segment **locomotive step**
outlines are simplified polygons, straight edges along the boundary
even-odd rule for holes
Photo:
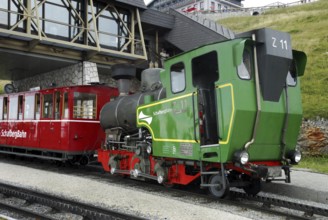
[[[200,187],[213,187],[211,186],[217,187],[221,185],[219,184],[200,184]]]
[[[204,171],[206,172],[201,172],[201,175],[207,175],[216,174],[220,174],[220,172],[218,171]]]

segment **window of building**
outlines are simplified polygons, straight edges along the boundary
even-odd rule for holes
[[[49,119],[53,118],[53,94],[47,94],[43,95],[43,105],[42,118],[49,118]]]
[[[215,2],[211,2],[211,9],[210,7],[211,11],[213,11],[215,10]]]
[[[221,10],[221,6],[222,8],[221,4],[218,4],[218,10]]]
[[[204,2],[200,2],[200,10],[204,10]]]
[[[83,2],[80,0],[70,0],[70,5],[66,1],[50,0],[44,1],[40,0],[36,0],[37,4],[42,5],[38,7],[38,12],[41,21],[42,29],[48,36],[65,40],[71,40],[75,39],[75,42],[79,43],[83,43],[83,39],[84,35],[80,34],[82,23],[80,18],[84,18]],[[38,34],[37,28],[33,22],[32,25],[32,34]],[[31,5],[32,11],[35,7],[35,2],[31,0]]]
[[[181,62],[171,66],[171,72],[170,70],[171,80],[171,85],[172,93],[178,93],[184,91],[186,87],[185,70],[184,64]]]
[[[105,4],[100,2],[94,2],[94,7],[93,11],[98,12],[98,16],[97,29],[99,33],[99,40],[102,47],[106,47],[112,49],[126,51],[129,49],[124,46],[128,41],[129,34],[129,30],[131,26],[131,15],[130,11],[122,8],[117,7],[113,8],[114,7],[109,7]],[[92,10],[90,6],[88,8],[88,20],[90,21],[89,25],[91,30],[95,30],[94,25],[92,21]],[[95,38],[96,39],[95,33],[96,32],[92,31],[88,38],[89,44],[96,44]]]
[[[5,25],[7,26],[8,24],[8,13],[5,11],[3,10],[8,10],[8,1],[0,1],[0,24]]]
[[[33,95],[26,95],[25,97],[24,114],[24,119],[28,119],[30,120],[34,119],[34,115],[35,101],[35,96]]]
[[[18,116],[18,96],[11,96],[9,100],[9,119],[12,120],[17,120]]]
[[[0,25],[4,26],[9,29],[13,28],[13,30],[25,30],[26,26],[26,22],[20,22],[23,18],[24,13],[24,9],[20,4],[15,1],[2,0],[1,2],[0,0]]]
[[[83,119],[96,119],[97,109],[96,110],[97,104],[97,98],[96,94],[88,93],[86,93],[74,92],[74,99],[73,114],[73,118],[78,119],[76,118]]]

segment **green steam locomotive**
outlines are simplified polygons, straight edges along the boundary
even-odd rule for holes
[[[164,185],[186,185],[194,183],[208,189],[213,196],[222,197],[228,193],[230,187],[243,188],[246,193],[256,195],[261,189],[262,180],[290,182],[290,167],[301,160],[301,153],[296,149],[297,139],[302,119],[301,93],[299,77],[305,73],[306,54],[292,49],[290,34],[265,28],[240,34],[234,40],[210,44],[170,58],[165,63],[165,69],[147,69],[142,74],[142,92],[130,95],[123,91],[127,86],[125,82],[133,68],[125,66],[113,67],[113,75],[118,79],[122,95],[104,106],[101,112],[101,124],[106,133],[106,141],[98,153],[98,158],[105,170],[114,174],[126,175],[141,180],[153,179]]]

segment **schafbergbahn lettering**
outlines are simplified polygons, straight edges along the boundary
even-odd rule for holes
[[[6,137],[18,139],[16,138],[26,138],[27,136],[27,132],[23,131],[25,130],[20,131],[20,130],[15,131],[9,130],[1,130],[1,137]]]

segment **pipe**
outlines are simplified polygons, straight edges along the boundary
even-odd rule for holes
[[[255,44],[253,49],[254,53],[254,60],[255,78],[256,92],[257,110],[256,117],[254,125],[252,139],[248,142],[245,145],[245,150],[249,150],[247,149],[255,142],[255,138],[258,128],[260,119],[261,109],[261,97],[260,88],[259,75],[258,68],[257,57],[256,44]],[[254,33],[252,36],[252,40],[256,43],[256,38]]]

